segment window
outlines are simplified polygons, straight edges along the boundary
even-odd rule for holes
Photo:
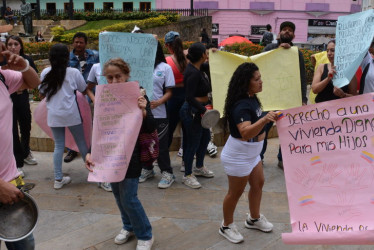
[[[150,11],[151,7],[151,2],[140,2],[140,11]]]
[[[133,11],[133,2],[123,2],[123,11]]]
[[[50,15],[55,15],[56,13],[56,3],[46,3],[47,14],[48,13]]]
[[[104,2],[103,5],[103,10],[106,11],[112,11],[113,9],[113,2]]]
[[[33,10],[36,10],[37,8],[37,3],[31,3],[31,6]]]
[[[84,5],[84,10],[87,11],[94,11],[94,2],[85,2]]]
[[[64,5],[64,11],[67,12],[69,11],[69,2],[65,2]],[[74,7],[74,2],[73,4],[73,9]]]

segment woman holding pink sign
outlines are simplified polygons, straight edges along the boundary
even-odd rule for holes
[[[112,191],[115,197],[116,202],[121,214],[123,226],[119,233],[114,240],[115,244],[123,244],[129,240],[129,238],[135,235],[138,238],[137,249],[151,249],[154,239],[152,233],[152,228],[147,216],[141,203],[137,196],[139,178],[141,174],[142,168],[140,157],[141,155],[139,141],[139,135],[125,176],[125,177],[122,181],[113,183],[111,183]],[[130,77],[130,70],[128,64],[120,58],[114,58],[105,63],[103,70],[103,74],[106,78],[109,84],[116,83],[125,83]],[[152,133],[156,128],[156,124],[150,107],[150,103],[146,97],[139,94],[138,101],[138,107],[143,111],[143,117],[142,130],[146,133]],[[91,155],[89,152],[86,157],[86,166],[89,171],[93,171],[94,166],[95,166],[91,159]]]
[[[55,189],[60,189],[65,185],[71,182],[70,176],[63,176],[62,169],[62,161],[65,144],[65,128],[68,127],[78,147],[84,161],[87,153],[87,146],[84,134],[83,123],[76,98],[75,90],[84,93],[87,85],[80,71],[74,68],[68,67],[69,59],[69,50],[67,46],[62,44],[55,44],[50,50],[49,55],[49,59],[51,66],[43,70],[41,74],[41,82],[40,93],[46,97],[47,107],[48,112],[47,117],[47,122],[52,131],[55,143],[53,158],[55,179],[54,186]]]

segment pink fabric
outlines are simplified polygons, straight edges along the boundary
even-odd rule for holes
[[[77,97],[79,109],[83,120],[83,125],[85,136],[87,147],[89,148],[91,144],[92,126],[92,119],[91,110],[89,105],[84,95],[77,91]],[[39,126],[49,137],[53,139],[53,135],[51,130],[47,123],[47,115],[48,111],[47,110],[46,99],[44,98],[35,110],[33,114],[35,121]],[[77,146],[73,137],[68,128],[66,128],[65,137],[65,146],[75,151],[79,152],[78,146]]]
[[[0,72],[4,75],[7,85],[9,89],[0,81],[0,135],[1,139],[0,148],[0,179],[8,182],[14,179],[19,176],[16,166],[16,164],[13,152],[12,123],[12,110],[13,106],[9,95],[19,89],[23,83],[22,73],[14,71],[8,70],[0,70]]]
[[[89,172],[88,181],[97,182],[119,182],[124,179],[127,171],[142,123],[142,112],[138,106],[137,100],[139,96],[139,84],[136,82],[126,82],[126,83],[99,85],[96,88],[93,134],[93,141],[95,142],[92,146],[92,160],[95,164],[93,172]]]

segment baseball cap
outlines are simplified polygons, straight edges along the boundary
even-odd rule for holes
[[[178,36],[179,38],[180,34],[177,32],[173,31],[169,31],[165,36],[165,43],[171,43],[176,39],[174,38]]]
[[[280,26],[280,30],[281,30],[286,27],[290,27],[293,31],[294,33],[295,31],[295,25],[294,23],[289,21],[284,21],[286,22],[282,22]]]

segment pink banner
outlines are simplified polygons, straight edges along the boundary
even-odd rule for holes
[[[86,143],[88,148],[91,146],[92,126],[92,118],[90,106],[87,101],[84,95],[78,91],[76,93],[80,112],[82,117]],[[47,116],[48,110],[47,112],[46,98],[44,98],[39,104],[35,110],[34,109],[33,117],[35,121],[39,126],[49,137],[53,139],[52,129],[47,125]],[[65,135],[65,146],[75,151],[79,152],[78,148],[73,137],[68,128],[66,128]]]
[[[286,110],[280,113],[277,126],[282,152],[292,228],[292,233],[283,234],[282,237],[285,244],[374,244],[374,94],[368,94]]]
[[[121,182],[125,177],[127,170],[139,133],[142,123],[142,113],[138,106],[137,100],[140,95],[139,84],[136,82],[125,82],[127,83],[99,85],[96,88],[93,131],[92,159],[95,164],[94,171],[88,175],[88,181],[97,182]]]

